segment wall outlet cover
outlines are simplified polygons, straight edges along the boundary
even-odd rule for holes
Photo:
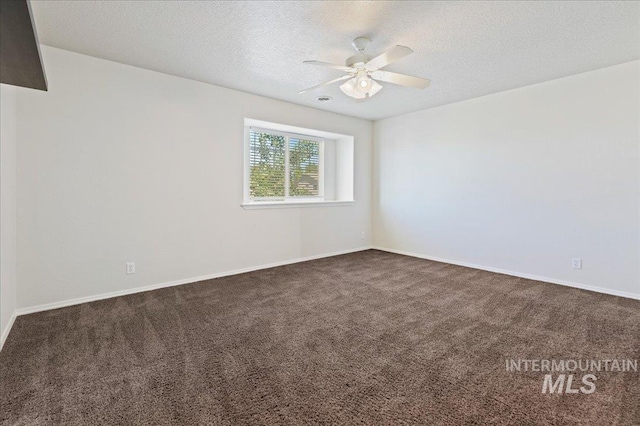
[[[580,258],[573,258],[572,261],[572,265],[573,269],[578,269],[578,270],[582,269],[582,259]]]

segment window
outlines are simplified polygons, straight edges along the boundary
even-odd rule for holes
[[[283,201],[292,200],[297,201],[322,199],[324,195],[323,191],[324,153],[324,140],[320,138],[262,129],[251,127],[249,131],[249,200],[253,202],[270,201]]]
[[[246,118],[244,122],[244,167],[242,208],[247,209],[259,209],[340,206],[354,205],[354,152],[355,142],[354,136]]]

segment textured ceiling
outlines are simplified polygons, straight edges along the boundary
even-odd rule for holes
[[[144,1],[31,1],[39,39],[44,44],[122,63],[362,118],[378,119],[480,96],[633,60],[640,59],[640,4],[635,2],[326,2],[203,2],[181,1],[166,2]],[[375,55],[396,44],[412,47],[415,53],[390,66],[387,70],[431,78],[431,88],[422,90],[386,84],[379,94],[363,103],[357,103],[340,92],[338,85],[299,95],[298,91],[341,75],[341,71],[311,67],[301,62],[312,59],[340,63],[355,53],[350,44],[356,36],[366,36],[373,40],[366,53]],[[321,104],[314,99],[321,95],[333,96],[332,102]]]

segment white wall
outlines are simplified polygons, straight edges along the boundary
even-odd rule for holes
[[[17,129],[5,125],[5,114],[14,115],[4,104],[12,99],[2,91],[3,248],[15,240],[15,230],[5,233],[4,196],[15,197],[16,189],[5,192],[5,172],[16,173],[5,149],[5,133],[17,134],[17,276],[6,280],[3,255],[2,326],[17,282],[17,306],[24,309],[147,286],[370,246],[372,162],[375,170],[375,246],[594,287],[629,295],[640,294],[640,195],[639,62],[635,62],[376,122],[372,160],[372,122],[317,110],[93,58],[44,46],[43,55],[49,81],[49,92],[17,90]],[[243,199],[243,134],[245,117],[355,136],[355,205],[245,211],[240,205]],[[570,269],[572,256],[585,259],[582,271]],[[136,261],[137,274],[125,275],[126,261]]]
[[[617,294],[640,296],[640,61],[629,63],[436,108],[374,122],[374,189],[374,243],[378,246],[425,256],[593,287]],[[583,258],[583,270],[575,270],[570,266],[572,257]]]
[[[7,336],[14,318],[16,306],[16,171],[16,88],[0,83],[0,349]]]
[[[370,245],[371,209],[372,122],[356,119],[43,46],[42,52],[49,84],[49,92],[20,92],[17,99],[18,133],[18,305],[24,308],[267,264],[357,248]],[[259,210],[243,210],[243,136],[244,117],[355,136],[355,205]],[[137,274],[125,275],[126,261],[136,261]],[[362,240],[361,229],[368,235]]]

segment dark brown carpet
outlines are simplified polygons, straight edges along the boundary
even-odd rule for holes
[[[505,359],[575,359],[640,358],[640,302],[373,250],[148,292],[19,317],[0,355],[1,390],[0,403],[2,424],[126,425],[209,424],[317,424],[532,425],[536,424],[640,425],[640,383],[637,373],[597,372],[597,391],[592,394],[547,395],[541,393],[543,373],[506,373]]]

